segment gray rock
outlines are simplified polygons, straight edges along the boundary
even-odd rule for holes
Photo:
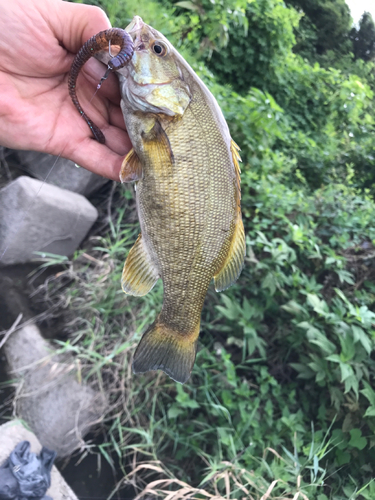
[[[32,176],[38,179],[68,190],[82,194],[84,196],[88,197],[109,181],[105,178],[90,172],[83,168],[77,168],[74,162],[48,154],[31,151],[15,151],[16,158],[19,163],[19,167],[23,169]]]
[[[9,155],[9,151],[6,147],[0,146],[0,189],[6,185],[10,180],[12,180],[11,172],[7,161],[7,156]]]
[[[23,263],[37,258],[36,251],[68,256],[75,251],[97,218],[98,213],[95,207],[83,196],[42,182],[25,176],[21,176],[0,190],[0,264],[10,264]]]
[[[56,452],[58,457],[62,458],[70,455],[84,444],[83,438],[93,425],[97,424],[101,421],[106,410],[107,403],[104,395],[85,384],[80,382],[83,376],[78,369],[73,357],[57,355],[51,344],[42,337],[39,330],[35,325],[31,324],[23,327],[12,333],[5,343],[4,350],[11,378],[16,378],[20,380],[15,401],[15,409],[17,416],[23,419],[35,434],[42,445]]]
[[[3,464],[18,443],[25,440],[30,442],[32,452],[39,454],[42,447],[35,435],[24,427],[19,420],[14,420],[0,426],[0,464]],[[46,494],[56,500],[78,500],[76,496],[67,484],[56,467],[54,465],[51,472],[51,485]]]

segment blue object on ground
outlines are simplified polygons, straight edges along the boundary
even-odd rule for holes
[[[39,456],[34,453],[30,452],[30,443],[27,441],[23,441],[15,447],[10,456],[0,468],[0,500],[54,500],[45,495],[51,483],[51,470],[56,456],[55,452],[43,447]]]

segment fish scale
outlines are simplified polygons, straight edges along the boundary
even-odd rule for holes
[[[232,139],[224,117],[214,97],[188,64],[164,36],[136,16],[126,29],[134,44],[134,53],[126,66],[116,71],[120,81],[121,106],[127,130],[133,147],[123,161],[120,177],[123,182],[137,181],[136,197],[141,233],[127,257],[122,274],[122,287],[125,293],[141,296],[147,294],[161,277],[164,287],[163,307],[155,321],[144,333],[134,355],[133,371],[137,373],[160,369],[176,381],[184,383],[190,376],[195,360],[201,313],[210,282],[213,278],[216,291],[223,291],[234,283],[242,270],[246,245],[240,205],[240,188],[239,149]],[[111,60],[107,50],[98,56],[106,64]]]
[[[222,161],[218,161],[218,154],[212,154],[203,135],[198,139],[195,123],[202,113],[202,107],[197,99],[189,105],[194,107],[185,111],[184,119],[166,128],[172,151],[181,151],[184,158],[193,143],[196,151],[189,162],[179,160],[179,156],[175,154],[175,161],[171,175],[157,180],[148,171],[155,171],[155,160],[144,164],[144,178],[137,185],[137,196],[143,237],[149,241],[158,257],[158,266],[164,286],[164,299],[161,320],[182,333],[194,331],[199,323],[204,299],[210,282],[217,269],[223,262],[231,238],[230,223],[235,216],[232,200],[235,196],[233,184],[229,190]],[[205,119],[203,132],[212,136],[215,125],[214,121]],[[213,207],[218,201],[226,217],[216,214]],[[221,153],[226,154],[228,166],[230,165],[229,154],[222,139]],[[165,203],[159,208],[154,208],[153,199],[162,199]],[[222,175],[215,175],[215,169],[223,170]],[[222,226],[228,231],[220,234]]]
[[[169,176],[154,174],[163,170],[162,165],[157,165],[156,159],[147,154],[142,162],[144,178],[137,184],[137,196],[142,234],[157,256],[157,264],[164,286],[164,298],[160,321],[182,334],[188,334],[199,329],[201,312],[209,284],[217,270],[223,263],[227,255],[234,230],[233,220],[236,214],[236,193],[233,164],[228,142],[224,139],[217,122],[207,108],[201,91],[196,85],[194,96],[182,119],[173,124],[167,124],[165,129],[174,155],[174,165]],[[154,199],[163,201],[163,205],[154,206]]]

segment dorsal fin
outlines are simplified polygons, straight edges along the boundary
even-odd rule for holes
[[[230,149],[231,151],[234,164],[236,173],[237,189],[238,189],[239,199],[241,199],[241,192],[240,188],[241,178],[240,179],[241,170],[239,164],[242,160],[239,153],[240,149],[238,145],[231,138],[231,144]]]

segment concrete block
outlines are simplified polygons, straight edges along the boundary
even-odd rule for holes
[[[35,178],[43,181],[47,178],[47,183],[81,194],[86,197],[91,195],[109,181],[105,178],[90,172],[83,168],[77,168],[74,162],[48,154],[31,151],[15,151],[15,155],[20,167]]]
[[[18,420],[14,420],[0,426],[0,464],[3,464],[18,443],[25,440],[29,441],[31,445],[31,451],[38,454],[40,453],[42,446],[34,434],[30,431]],[[46,494],[53,498],[53,500],[78,500],[75,494],[67,484],[56,467],[53,466],[51,474],[51,485]]]
[[[0,190],[0,264],[10,264],[23,263],[36,258],[35,251],[45,252],[67,256],[71,255],[77,248],[97,218],[98,213],[95,207],[83,196],[42,182],[25,176],[21,176]]]
[[[106,410],[107,402],[104,395],[81,382],[83,377],[73,357],[56,355],[52,345],[42,337],[39,330],[34,324],[23,327],[11,334],[4,346],[10,377],[19,379],[20,383],[15,400],[16,415],[24,420],[35,434],[42,445],[56,452],[58,457],[62,458],[70,455],[84,443],[83,438],[93,425],[97,424],[101,421]]]

